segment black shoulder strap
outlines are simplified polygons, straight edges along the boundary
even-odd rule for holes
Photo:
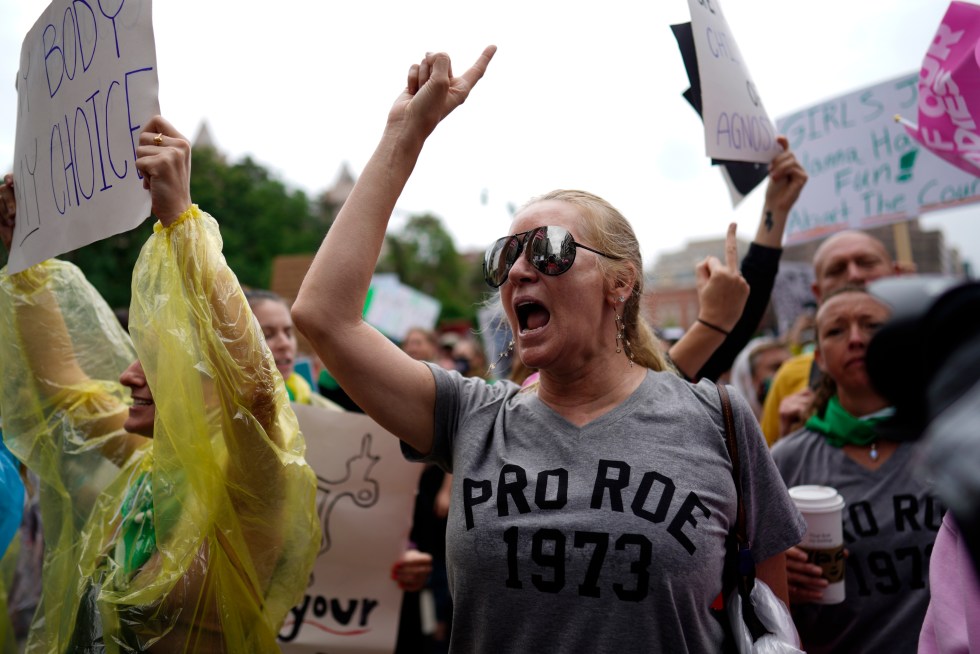
[[[718,383],[716,387],[721,401],[722,415],[725,431],[726,446],[732,465],[732,475],[736,490],[737,504],[737,509],[735,529],[735,534],[740,550],[748,546],[748,542],[745,521],[746,523],[741,481],[741,471],[733,409],[726,385]]]
[[[721,404],[727,450],[732,463],[732,474],[736,491],[737,505],[736,522],[734,531],[737,547],[737,560],[738,564],[737,587],[742,600],[742,617],[752,637],[756,640],[769,632],[757,617],[750,599],[750,595],[755,582],[755,565],[747,535],[745,511],[743,499],[741,470],[733,408],[726,386],[722,384],[716,384]]]

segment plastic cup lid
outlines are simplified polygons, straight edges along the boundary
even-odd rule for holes
[[[843,499],[833,487],[814,485],[802,485],[789,488],[789,495],[800,511],[817,513],[838,511],[844,507],[845,503]]]

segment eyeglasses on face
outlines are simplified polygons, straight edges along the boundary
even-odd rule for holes
[[[494,242],[485,253],[483,268],[485,281],[493,288],[499,288],[507,279],[508,273],[523,251],[530,264],[541,273],[552,276],[560,275],[568,271],[575,260],[577,248],[581,248],[610,259],[619,260],[623,257],[613,256],[576,242],[566,228],[555,226],[541,226],[528,231],[501,238]]]

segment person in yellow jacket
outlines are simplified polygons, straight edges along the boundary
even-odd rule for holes
[[[315,510],[316,478],[304,458],[304,444],[280,376],[236,279],[221,254],[221,237],[215,220],[190,202],[190,143],[160,116],[148,121],[140,137],[136,164],[151,195],[154,215],[160,220],[135,265],[130,320],[132,343],[98,293],[72,264],[51,259],[16,275],[0,271],[0,401],[7,447],[39,475],[46,545],[42,596],[26,647],[31,654],[79,652],[277,652],[276,634],[290,607],[302,596],[319,545],[320,531]],[[14,200],[5,184],[2,227],[8,228]]]

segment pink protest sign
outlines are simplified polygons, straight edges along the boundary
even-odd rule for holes
[[[962,2],[952,2],[924,58],[919,78],[918,126],[905,125],[910,135],[941,158],[964,171],[980,176],[980,66],[980,6]]]

